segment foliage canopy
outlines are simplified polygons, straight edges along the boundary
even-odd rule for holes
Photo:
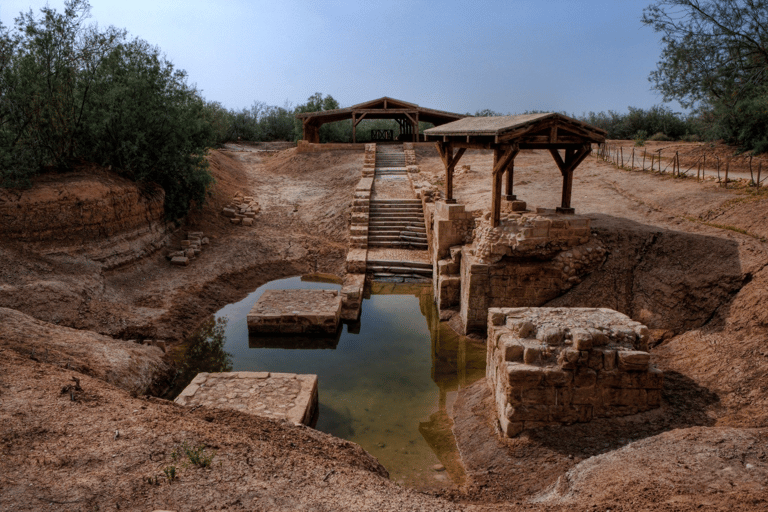
[[[644,10],[642,22],[662,34],[662,54],[656,70],[651,73],[650,80],[667,101],[676,99],[685,107],[695,108],[708,123],[709,134],[760,152],[768,148],[768,0],[659,0]]]
[[[158,49],[139,39],[129,39],[126,32],[112,27],[105,30],[86,24],[90,8],[88,0],[66,0],[63,14],[49,7],[42,8],[38,18],[31,10],[16,18],[14,31],[0,25],[0,186],[29,186],[33,175],[45,169],[67,170],[79,161],[86,160],[108,166],[137,181],[158,183],[166,192],[166,214],[177,219],[186,213],[191,202],[201,204],[212,181],[204,156],[215,135],[211,113],[195,89],[187,84],[185,73],[168,62]]]

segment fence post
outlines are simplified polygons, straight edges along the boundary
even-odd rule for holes
[[[634,171],[634,161],[635,149],[633,146],[632,150],[631,163],[631,170]]]

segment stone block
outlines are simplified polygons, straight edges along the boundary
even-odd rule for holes
[[[337,331],[339,323],[342,303],[342,298],[336,290],[266,290],[255,304],[247,316],[247,321],[249,333],[254,334],[266,333],[270,334],[281,333],[333,333]]]
[[[538,386],[541,381],[544,374],[541,368],[525,364],[513,363],[507,363],[507,381],[509,385],[522,388],[528,388]]]
[[[242,218],[241,224],[245,226],[251,226],[255,223],[254,222],[253,218],[249,218],[247,217],[243,219]]]
[[[586,329],[577,329],[571,329],[573,344],[573,348],[580,351],[583,350],[591,350],[593,346],[593,341],[592,334]]]
[[[650,354],[642,351],[620,351],[617,353],[618,359],[618,366],[620,370],[627,371],[640,371],[647,370],[650,362]]]
[[[597,374],[593,369],[582,367],[578,368],[574,374],[574,378],[573,382],[576,387],[580,387],[584,388],[589,387],[594,387],[596,383]]]
[[[235,210],[231,208],[225,208],[222,210],[222,214],[226,217],[231,218],[235,217]]]

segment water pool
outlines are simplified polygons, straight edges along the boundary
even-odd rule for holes
[[[306,288],[339,289],[341,285],[293,277],[267,283],[239,302],[228,305],[215,314],[223,339],[223,351],[229,356],[231,371],[264,371],[317,374],[319,381],[319,416],[316,429],[357,443],[377,458],[389,470],[392,480],[419,489],[439,488],[462,483],[464,477],[451,431],[450,409],[458,389],[484,376],[485,347],[455,334],[449,327],[440,324],[429,285],[374,283],[363,302],[360,323],[343,326],[337,340],[325,340],[314,347],[305,341],[297,348],[263,348],[263,343],[248,336],[246,316],[264,290]]]

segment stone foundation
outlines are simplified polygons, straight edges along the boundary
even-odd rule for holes
[[[433,283],[436,302],[440,310],[458,307],[464,333],[486,330],[489,307],[504,307],[540,306],[559,296],[572,287],[604,260],[605,252],[596,239],[590,238],[590,219],[581,216],[558,214],[554,211],[540,209],[535,212],[517,212],[520,201],[505,202],[504,214],[499,226],[492,228],[488,213],[480,219],[465,211],[462,204],[447,204],[441,201],[435,204],[432,216],[430,239],[434,269]]]
[[[314,333],[335,333],[339,326],[342,303],[341,295],[335,290],[298,290],[266,290],[255,304],[247,316],[249,334],[291,334]]]
[[[594,418],[622,416],[643,412],[660,406],[664,373],[650,365],[650,355],[647,351],[648,328],[624,315],[610,309],[580,308],[491,308],[488,315],[488,331],[486,377],[494,396],[497,417],[502,432],[510,438],[525,430],[552,425],[562,425],[590,421]]]
[[[312,426],[316,423],[318,408],[318,379],[316,375],[302,375],[283,373],[255,372],[229,372],[225,373],[199,373],[174,401],[185,406],[204,406],[231,409],[263,417],[286,420],[296,424],[302,424]]]

